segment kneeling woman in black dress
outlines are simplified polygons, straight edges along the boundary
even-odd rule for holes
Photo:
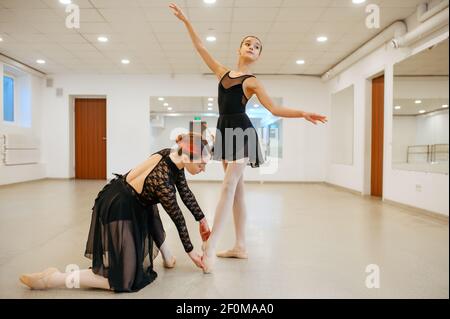
[[[159,202],[175,224],[185,250],[196,266],[203,268],[201,257],[193,249],[183,215],[176,201],[176,188],[184,202],[200,225],[201,239],[206,240],[209,233],[209,228],[205,218],[194,196],[187,185],[184,169],[194,175],[205,170],[205,166],[211,155],[208,143],[200,134],[189,133],[178,137],[178,150],[164,149],[154,154],[147,160],[124,175],[118,175],[98,193],[93,209],[91,224],[86,247],[85,256],[92,259],[92,268],[69,273],[61,273],[57,268],[49,268],[39,273],[21,275],[20,281],[32,289],[61,288],[78,282],[80,287],[102,288],[119,292],[137,291],[152,282],[157,275],[153,268],[153,261],[160,249],[166,267],[173,267],[174,260],[165,244],[165,234],[157,208]]]

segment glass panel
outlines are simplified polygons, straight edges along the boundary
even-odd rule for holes
[[[211,133],[215,135],[216,126],[219,115],[217,101],[217,97],[161,97],[150,97],[150,118],[152,141],[152,149],[157,150],[168,146],[168,143],[174,142],[178,134],[189,131],[190,121],[201,121],[205,123]],[[276,158],[282,158],[282,119],[274,116],[266,109],[262,105],[255,95],[248,102],[246,108],[246,112],[250,119],[258,134],[259,140],[265,160],[271,157]],[[282,104],[282,99],[273,97],[274,102],[280,105]]]
[[[394,97],[392,147],[392,165],[394,169],[448,174],[448,168],[449,156],[448,152],[449,134],[449,126],[448,103],[449,98],[448,79],[448,39],[439,44],[397,63],[394,67]]]
[[[3,113],[4,121],[14,122],[14,79],[10,77],[6,76],[4,76],[3,83]]]
[[[353,85],[333,94],[332,95],[331,126],[332,133],[331,137],[332,153],[332,162],[338,164],[353,165],[353,153],[354,107],[354,87]]]

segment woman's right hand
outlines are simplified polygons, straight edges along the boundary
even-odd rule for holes
[[[199,228],[200,234],[203,242],[207,241],[211,233],[211,232],[208,225],[206,218],[204,217],[201,221],[200,219]]]
[[[188,253],[189,256],[196,266],[202,269],[204,269],[204,265],[201,256],[193,251],[192,251]]]
[[[169,6],[172,10],[175,16],[179,19],[184,22],[187,22],[187,18],[186,17],[180,8],[176,4],[172,3]]]

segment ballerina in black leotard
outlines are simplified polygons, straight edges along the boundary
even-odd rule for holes
[[[238,62],[237,71],[231,71],[213,58],[209,53],[189,21],[177,5],[171,3],[170,7],[175,16],[183,22],[188,31],[195,48],[203,60],[219,79],[219,110],[220,114],[217,126],[217,134],[214,147],[214,158],[222,160],[225,172],[220,199],[216,209],[212,231],[204,251],[203,260],[205,265],[204,272],[211,272],[214,261],[214,251],[225,222],[226,218],[232,207],[235,221],[236,241],[234,247],[228,251],[217,253],[219,257],[247,258],[245,238],[245,227],[246,213],[244,204],[243,185],[243,171],[247,164],[257,168],[261,163],[262,158],[256,132],[245,112],[245,106],[249,98],[255,94],[263,105],[275,116],[291,118],[302,118],[315,124],[319,122],[323,123],[327,121],[326,117],[321,115],[302,111],[297,109],[278,106],[271,99],[258,79],[250,73],[250,66],[259,59],[262,49],[261,41],[256,36],[247,36],[243,40],[238,51]]]
[[[169,215],[175,224],[185,250],[197,267],[204,268],[200,255],[194,252],[184,218],[176,200],[176,190],[195,218],[201,225],[200,232],[203,240],[207,240],[209,228],[203,213],[187,184],[184,169],[195,175],[205,170],[205,165],[211,154],[208,142],[199,135],[191,133],[177,138],[178,150],[164,149],[154,154],[146,161],[123,176],[119,175],[104,187],[97,196],[93,209],[90,229],[86,246],[85,256],[93,260],[91,269],[79,270],[74,273],[62,273],[53,267],[39,273],[21,275],[20,281],[33,289],[59,288],[67,287],[67,281],[76,276],[81,287],[109,289],[119,292],[137,291],[152,282],[156,277],[156,273],[153,269],[153,260],[160,249],[166,268],[173,268],[175,261],[165,243],[165,233],[157,207],[158,202]]]

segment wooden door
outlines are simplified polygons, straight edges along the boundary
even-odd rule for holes
[[[78,179],[106,179],[106,99],[91,99],[77,98],[75,101],[75,177]]]
[[[382,197],[383,187],[383,163],[384,129],[384,75],[372,80],[372,129],[371,160],[371,196]]]

